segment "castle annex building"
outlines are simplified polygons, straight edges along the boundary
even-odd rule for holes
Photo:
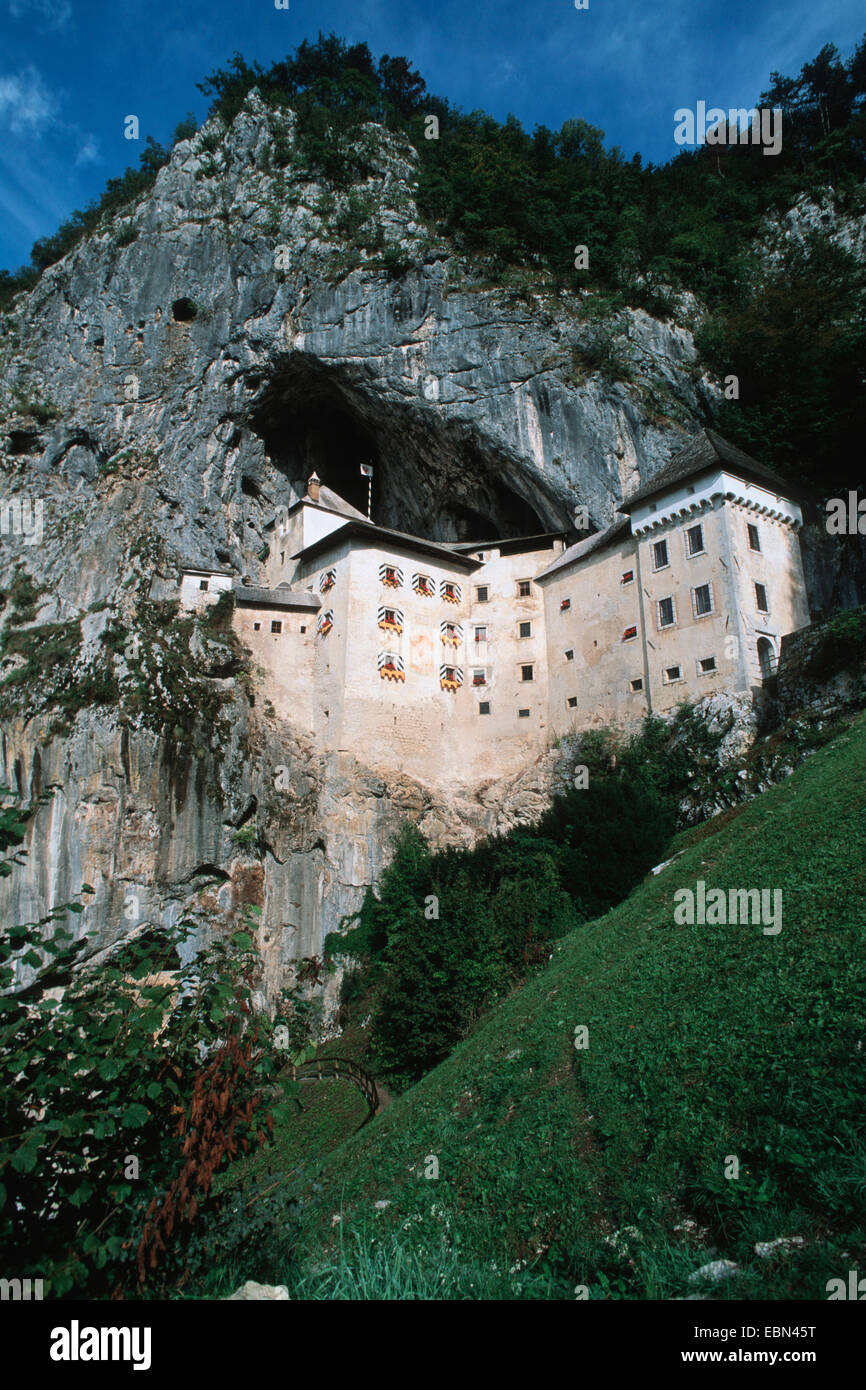
[[[214,601],[227,587],[235,590],[235,629],[260,666],[261,692],[278,714],[305,730],[326,751],[349,751],[369,766],[401,770],[423,782],[472,783],[521,770],[557,736],[608,722],[623,725],[717,691],[748,692],[774,671],[781,638],[810,622],[799,544],[800,508],[782,479],[708,429],[703,431],[619,508],[623,516],[605,530],[570,545],[567,533],[446,545],[376,526],[312,475],[305,495],[269,522],[270,548],[262,588],[240,583],[229,573],[186,569],[180,586],[183,606]]]

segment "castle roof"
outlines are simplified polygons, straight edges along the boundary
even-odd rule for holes
[[[451,542],[450,549],[460,552],[470,552],[478,550],[498,549],[501,555],[506,555],[547,548],[556,540],[564,540],[568,534],[565,530],[505,539],[489,539],[485,541],[463,542]]]
[[[318,499],[314,501],[308,494],[293,503],[285,510],[285,515],[290,515],[303,505],[314,507],[350,518],[366,521],[364,514],[326,485],[320,484]],[[275,524],[279,513],[276,513],[264,523],[265,530]]]
[[[624,499],[618,510],[628,514],[636,505],[661,492],[676,486],[702,473],[724,467],[741,477],[765,485],[775,494],[783,496],[796,496],[800,490],[710,429],[703,429],[680,450],[671,459],[655,476]]]
[[[359,521],[351,520],[295,554],[292,558],[313,558],[349,537],[360,537],[379,542],[386,549],[403,548],[434,556],[443,562],[472,571],[480,567],[481,562],[448,546],[377,525],[363,518]]]
[[[535,577],[537,581],[545,579],[614,542],[630,531],[630,524],[627,518],[622,518],[615,521],[608,527],[568,547],[562,554]]]
[[[237,603],[257,607],[270,607],[300,610],[319,610],[321,603],[320,597],[305,590],[291,590],[287,585],[280,585],[275,589],[271,589],[247,585],[236,585],[233,590]]]

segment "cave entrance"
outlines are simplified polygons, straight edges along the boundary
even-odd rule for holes
[[[366,515],[367,509],[367,479],[360,474],[360,464],[372,463],[375,470],[373,494],[373,520],[380,523],[377,486],[380,481],[375,429],[362,416],[356,405],[321,364],[296,363],[288,366],[266,391],[252,417],[252,427],[261,437],[268,455],[300,495],[304,494],[306,481],[313,472],[318,473],[322,482]]]
[[[383,401],[375,392],[352,381],[345,368],[328,366],[309,354],[295,353],[281,362],[249,411],[249,425],[259,436],[272,463],[301,497],[312,472],[366,516],[368,480],[360,474],[362,463],[374,466],[372,519],[376,524],[441,542],[495,541],[560,529],[558,509],[551,499],[540,498],[547,515],[546,523],[521,491],[527,486],[518,465],[487,450],[467,425],[443,419],[439,413]]]

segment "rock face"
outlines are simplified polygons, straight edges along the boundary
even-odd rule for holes
[[[386,862],[393,833],[408,815],[436,845],[461,844],[536,816],[549,797],[554,754],[510,781],[446,805],[409,778],[381,779],[347,755],[315,756],[290,724],[277,722],[255,705],[255,673],[217,641],[180,629],[173,653],[142,635],[145,609],[187,564],[260,577],[264,522],[315,468],[328,484],[366,510],[360,461],[375,464],[374,521],[439,539],[525,534],[569,525],[575,505],[585,505],[595,526],[607,525],[624,493],[654,474],[700,417],[714,386],[701,378],[689,329],[632,311],[601,321],[590,295],[511,294],[472,283],[470,268],[420,223],[413,199],[415,154],[375,127],[376,169],[353,199],[317,184],[298,161],[291,113],[269,113],[254,92],[227,133],[212,123],[176,149],[150,193],[127,215],[50,268],[0,324],[0,456],[10,497],[37,505],[39,533],[3,535],[0,583],[8,597],[24,567],[41,593],[18,611],[19,630],[60,624],[82,700],[58,727],[44,693],[58,662],[49,660],[3,709],[2,778],[27,800],[45,794],[24,866],[0,884],[0,908],[6,921],[32,920],[91,884],[95,890],[78,922],[96,951],[141,923],[168,926],[190,911],[232,922],[250,902],[259,905],[264,995],[273,1000],[293,960],[321,955],[323,936],[355,910]],[[197,669],[196,684],[181,690],[184,666]],[[221,708],[220,735],[204,704]],[[272,773],[278,765],[289,770],[278,791]],[[602,343],[606,374],[592,370]]]

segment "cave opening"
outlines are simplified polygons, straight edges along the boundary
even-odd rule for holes
[[[484,446],[470,426],[412,406],[388,403],[350,378],[345,368],[328,366],[309,354],[294,353],[284,360],[267,380],[248,380],[248,386],[258,393],[246,416],[250,429],[261,438],[268,458],[300,497],[313,471],[323,482],[366,516],[368,487],[360,465],[373,466],[372,520],[377,524],[446,543],[506,539],[558,529],[557,506],[548,498],[546,522],[522,494],[519,467]]]

